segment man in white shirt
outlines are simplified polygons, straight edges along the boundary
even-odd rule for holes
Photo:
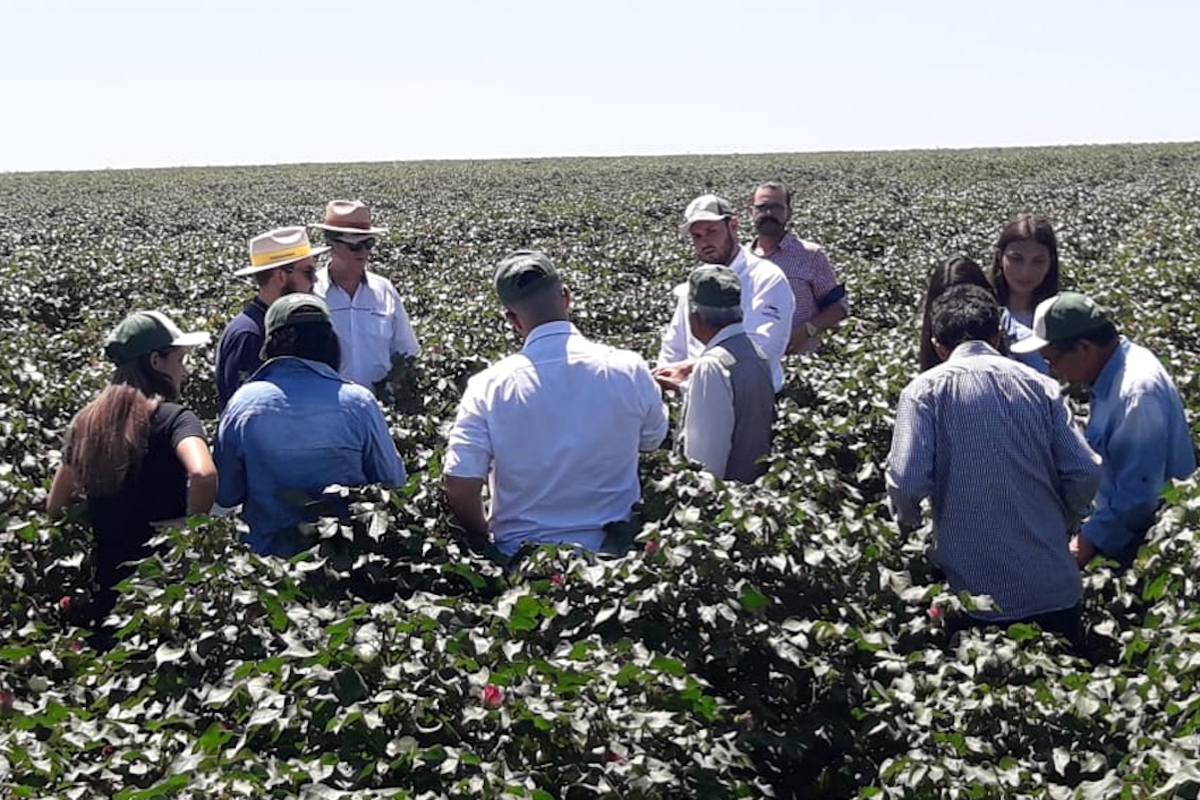
[[[764,473],[765,465],[760,461],[770,450],[774,412],[774,391],[769,368],[761,352],[746,334],[742,324],[741,287],[737,277],[728,267],[709,265],[695,269],[689,278],[689,323],[692,334],[706,347],[695,362],[686,393],[679,444],[685,456],[701,462],[715,477],[749,483]]]
[[[325,231],[325,241],[331,248],[329,266],[318,271],[313,292],[324,298],[330,310],[342,351],[341,377],[371,389],[387,377],[397,356],[419,354],[420,348],[404,305],[392,283],[387,279],[366,269],[370,251],[386,228],[372,226],[369,208],[362,201],[334,200],[327,205],[325,221],[314,226]]]
[[[705,263],[729,266],[741,283],[745,332],[764,354],[770,367],[775,391],[779,391],[783,384],[782,360],[788,348],[796,299],[785,275],[777,265],[754,255],[737,243],[737,219],[729,202],[711,193],[697,198],[688,205],[681,230],[692,242],[700,259]],[[688,322],[688,286],[684,283],[676,287],[676,310],[663,336],[655,377],[663,388],[679,390],[686,381],[703,346],[690,332]]]
[[[485,548],[490,533],[502,555],[513,555],[523,542],[567,543],[598,551],[605,541],[604,525],[626,520],[639,497],[638,452],[657,448],[667,433],[668,424],[659,390],[643,359],[635,353],[588,341],[568,320],[571,295],[546,254],[521,250],[500,262],[494,284],[509,323],[524,340],[522,351],[503,359],[470,379],[448,438],[443,471],[448,505],[474,547]],[[480,493],[490,478],[491,512],[486,515]]]

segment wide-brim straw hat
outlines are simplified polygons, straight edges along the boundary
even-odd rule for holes
[[[238,276],[244,276],[290,264],[329,251],[329,246],[312,247],[305,228],[298,226],[275,229],[254,237],[249,241],[250,265],[236,270],[234,274]]]
[[[323,223],[315,223],[313,227],[332,232],[365,235],[376,235],[388,232],[387,227],[372,227],[370,209],[362,201],[334,200],[327,203],[325,219]]]

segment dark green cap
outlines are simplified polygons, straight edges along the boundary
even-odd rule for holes
[[[693,304],[713,308],[737,307],[741,305],[741,286],[737,275],[728,267],[717,265],[705,265],[693,270],[689,277],[689,299]]]
[[[1078,337],[1111,324],[1110,311],[1099,305],[1086,295],[1076,292],[1062,292],[1039,303],[1034,312],[1033,335],[1010,345],[1011,351],[1018,354],[1034,352],[1049,344]]]
[[[323,299],[315,295],[303,293],[293,293],[282,296],[271,304],[265,316],[265,333],[268,337],[277,330],[291,325],[322,323],[332,324],[329,308]]]
[[[145,355],[177,346],[195,346],[208,343],[211,337],[207,332],[182,332],[169,318],[157,311],[138,311],[129,315],[111,331],[106,339],[104,349],[106,356],[117,365],[125,364]]]
[[[511,254],[500,262],[495,275],[495,288],[501,302],[506,305],[519,301],[548,286],[560,281],[560,276],[550,259],[541,251],[523,250]]]

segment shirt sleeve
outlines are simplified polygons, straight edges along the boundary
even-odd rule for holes
[[[681,284],[672,290],[677,302],[671,319],[663,335],[661,346],[657,361],[658,366],[680,362],[688,358],[688,338],[689,334],[686,286]]]
[[[170,421],[169,430],[169,440],[172,448],[176,448],[184,439],[195,437],[207,440],[207,434],[203,424],[194,412],[181,408]]]
[[[394,307],[393,332],[390,347],[391,354],[418,355],[420,351],[420,346],[405,307],[397,292],[392,288]]]
[[[443,474],[457,477],[482,479],[488,476],[494,455],[488,425],[485,400],[478,377],[474,376],[469,382],[461,400],[455,420],[449,434],[443,469]]]
[[[827,256],[823,250],[818,250],[813,254],[812,265],[813,272],[812,277],[812,284],[814,299],[819,301],[833,291],[838,288],[839,284]],[[849,305],[848,298],[844,295],[835,302],[841,305],[848,311]]]
[[[932,495],[934,479],[933,458],[935,445],[934,422],[930,408],[914,392],[906,389],[901,395],[897,411],[892,443],[887,460],[886,483],[888,498],[897,522],[903,527],[915,527],[920,524],[922,514],[919,501]]]
[[[734,412],[732,387],[727,373],[713,357],[699,359],[692,373],[688,391],[686,416],[684,422],[683,442],[685,455],[705,465],[706,470],[723,479],[731,448],[734,425]]]
[[[1142,394],[1131,397],[1125,404],[1124,415],[1110,435],[1103,457],[1107,462],[1110,481],[1101,493],[1097,509],[1084,525],[1083,532],[1088,541],[1106,553],[1119,552],[1152,525],[1167,472],[1168,442],[1168,410],[1161,407],[1152,395]]]
[[[654,380],[647,366],[639,357],[635,378],[643,406],[643,415],[638,448],[643,452],[657,449],[667,435],[669,424],[660,389]]]
[[[217,383],[219,406],[222,411],[236,390],[261,364],[260,352],[263,344],[263,338],[253,331],[241,331],[221,340],[217,369]]]
[[[1100,458],[1093,452],[1071,420],[1071,416],[1061,396],[1056,391],[1050,399],[1052,434],[1051,446],[1063,498],[1073,524],[1087,516],[1100,480]]]
[[[363,408],[360,418],[364,420],[367,427],[367,438],[363,458],[363,468],[365,477],[368,483],[378,483],[390,486],[401,486],[407,482],[406,471],[400,458],[383,415],[373,397],[365,397],[363,401]]]
[[[769,281],[757,288],[743,323],[748,336],[759,346],[773,370],[783,359],[791,336],[791,327],[795,306],[795,298],[789,283],[780,273],[777,280]]]
[[[214,448],[214,462],[218,475],[218,485],[217,504],[230,507],[243,503],[247,494],[247,482],[242,444],[242,430],[240,416],[236,405],[227,408],[220,420]]]

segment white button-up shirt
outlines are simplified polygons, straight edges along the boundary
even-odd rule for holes
[[[387,375],[391,368],[391,359],[394,354],[418,355],[420,348],[404,305],[392,283],[384,277],[368,271],[352,297],[329,278],[327,267],[318,271],[314,286],[314,293],[324,298],[329,307],[341,349],[341,367],[338,373],[346,379],[370,388]]]
[[[741,247],[730,268],[740,279],[744,329],[753,342],[762,350],[770,368],[776,393],[782,388],[784,379],[782,363],[791,335],[791,324],[795,307],[795,298],[787,278],[778,266],[749,252],[746,247]],[[705,346],[691,335],[688,322],[688,285],[685,281],[674,289],[677,301],[673,316],[663,336],[658,362],[659,366],[698,357]]]
[[[467,478],[490,478],[492,500],[489,524],[499,550],[511,554],[525,541],[577,543],[592,550],[602,546],[604,524],[627,519],[639,496],[638,451],[655,449],[667,435],[668,423],[660,392],[643,359],[635,353],[589,341],[568,321],[555,321],[538,326],[529,334],[522,350],[470,378],[449,436],[444,465],[445,475]]]

